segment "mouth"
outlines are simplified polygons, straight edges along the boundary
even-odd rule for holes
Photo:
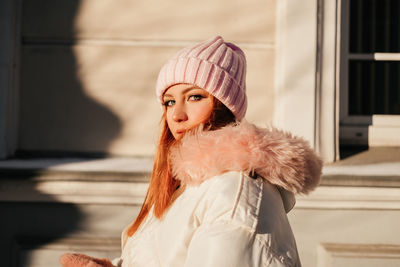
[[[177,130],[176,132],[177,134],[181,134],[185,133],[186,130],[182,130],[184,129],[180,130]]]

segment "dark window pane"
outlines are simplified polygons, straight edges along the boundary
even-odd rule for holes
[[[384,114],[400,114],[400,61],[361,61],[349,60],[349,93],[348,97],[349,101],[348,105],[349,111],[349,115],[361,115]]]
[[[362,53],[385,52],[400,52],[400,0],[350,0],[350,16],[349,47],[351,53]]]

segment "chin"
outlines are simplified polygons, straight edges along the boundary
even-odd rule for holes
[[[179,140],[182,139],[183,135],[184,134],[177,134],[173,135],[173,136],[175,140]]]

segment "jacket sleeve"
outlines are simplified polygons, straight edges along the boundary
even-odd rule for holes
[[[268,240],[269,236],[258,236],[241,226],[237,226],[227,223],[219,222],[221,223],[200,226],[194,234],[190,243],[186,260],[184,267],[248,267],[271,266],[296,266],[291,262],[289,258],[277,255],[268,248]]]

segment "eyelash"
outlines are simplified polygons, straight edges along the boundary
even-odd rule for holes
[[[168,103],[175,102],[174,100],[168,100],[164,102],[163,105],[167,107],[170,106],[172,105],[168,105],[170,104]]]
[[[188,99],[189,101],[190,99],[195,101],[198,101],[204,98],[204,96],[197,94],[193,95],[190,95]],[[172,106],[170,103],[173,102],[175,102],[175,100],[168,100],[164,102],[163,105],[167,107]],[[190,98],[194,98],[196,99],[192,99]]]
[[[199,99],[194,99],[198,101],[199,100],[203,99],[204,97],[202,95],[196,94],[198,95],[193,95],[189,96],[189,99],[193,97],[197,98]]]

